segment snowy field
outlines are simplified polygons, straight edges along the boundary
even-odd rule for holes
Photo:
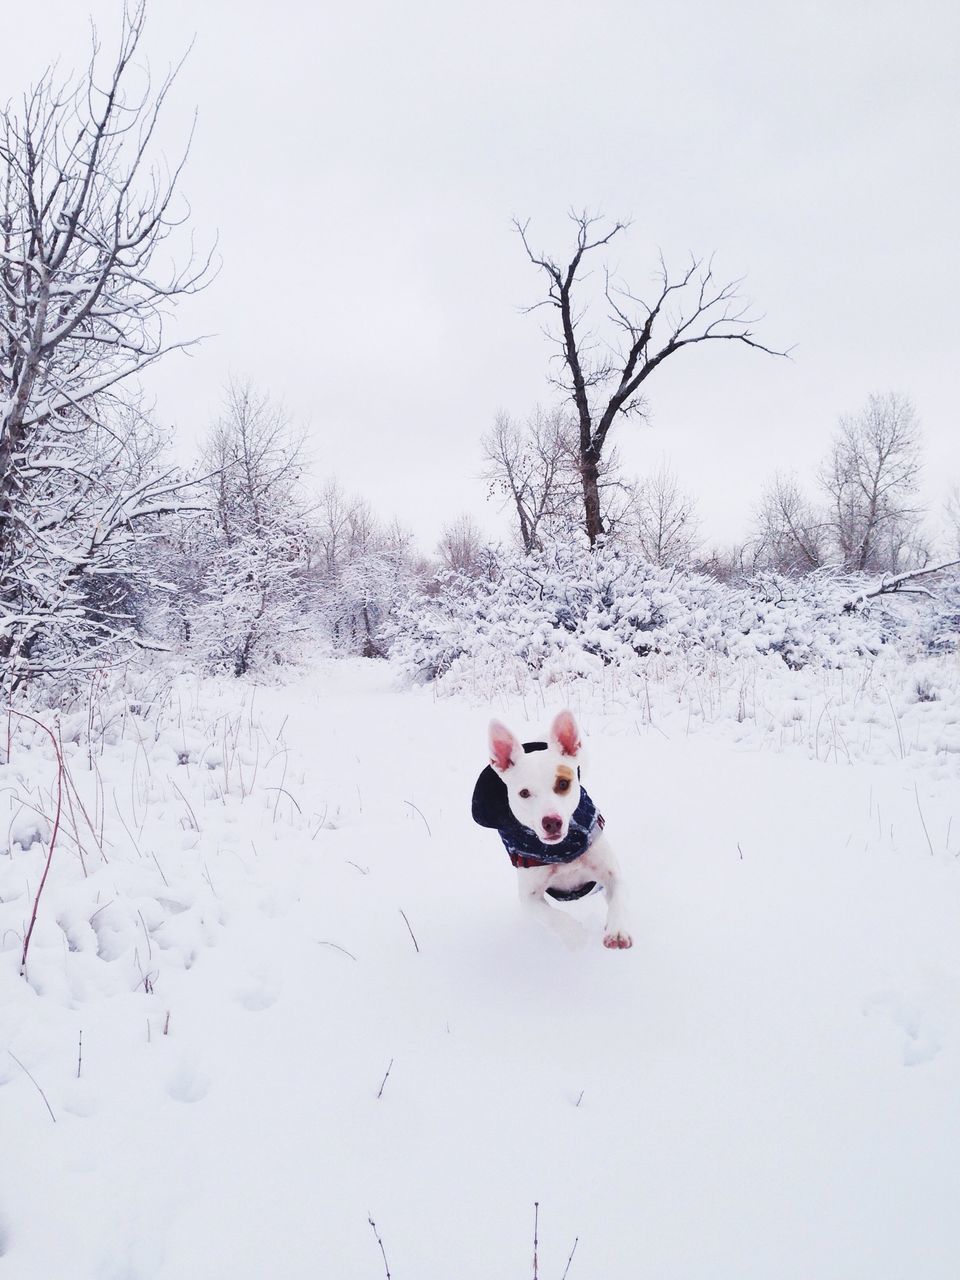
[[[533,1275],[533,1202],[539,1202],[538,1275],[545,1280],[954,1280],[960,1256],[956,1190],[960,1169],[960,713],[956,655],[924,670],[938,696],[912,698],[913,676],[892,688],[881,674],[766,677],[767,667],[679,678],[664,670],[648,685],[580,699],[574,686],[490,702],[483,688],[400,690],[389,664],[325,660],[281,688],[181,677],[64,713],[61,822],[22,979],[22,944],[47,853],[59,774],[52,746],[29,721],[13,724],[13,763],[0,769],[0,1275],[23,1280],[376,1280],[387,1272],[369,1217],[374,1218],[393,1280],[525,1280]],[[468,808],[491,708],[521,731],[538,731],[569,697],[591,738],[585,775],[632,889],[635,948],[623,954],[600,946],[601,901],[571,905],[589,933],[576,952],[521,919],[510,865],[495,835],[472,825]]]

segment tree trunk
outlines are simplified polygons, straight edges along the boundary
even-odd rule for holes
[[[585,528],[591,548],[595,545],[598,539],[604,533],[601,516],[597,459],[591,451],[581,458],[581,474],[584,502]]]

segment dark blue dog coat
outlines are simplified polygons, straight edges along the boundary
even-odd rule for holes
[[[570,822],[567,836],[560,843],[545,845],[533,831],[520,823],[510,809],[506,784],[492,766],[487,766],[479,776],[472,796],[472,815],[475,822],[484,827],[496,829],[514,866],[522,869],[572,862],[583,854],[605,824],[589,794],[582,788],[579,802]],[[595,887],[594,881],[569,891],[548,889],[551,896],[564,899],[584,896]],[[525,753],[548,749],[545,742],[523,743]]]

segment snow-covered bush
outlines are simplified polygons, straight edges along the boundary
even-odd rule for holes
[[[575,547],[561,546],[504,561],[496,582],[445,573],[398,612],[391,636],[391,653],[410,679],[432,680],[457,668],[495,666],[532,673],[545,682],[610,666],[638,670],[648,655],[717,654],[733,658],[775,653],[793,670],[809,666],[841,667],[899,641],[916,651],[957,644],[957,587],[941,601],[869,597],[864,581],[823,571],[797,580],[768,575],[737,585],[723,584],[700,572],[653,567],[614,546],[591,552]]]

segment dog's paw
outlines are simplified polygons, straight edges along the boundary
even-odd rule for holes
[[[610,949],[628,949],[632,947],[633,943],[630,935],[621,931],[606,932],[603,938],[603,945]]]

